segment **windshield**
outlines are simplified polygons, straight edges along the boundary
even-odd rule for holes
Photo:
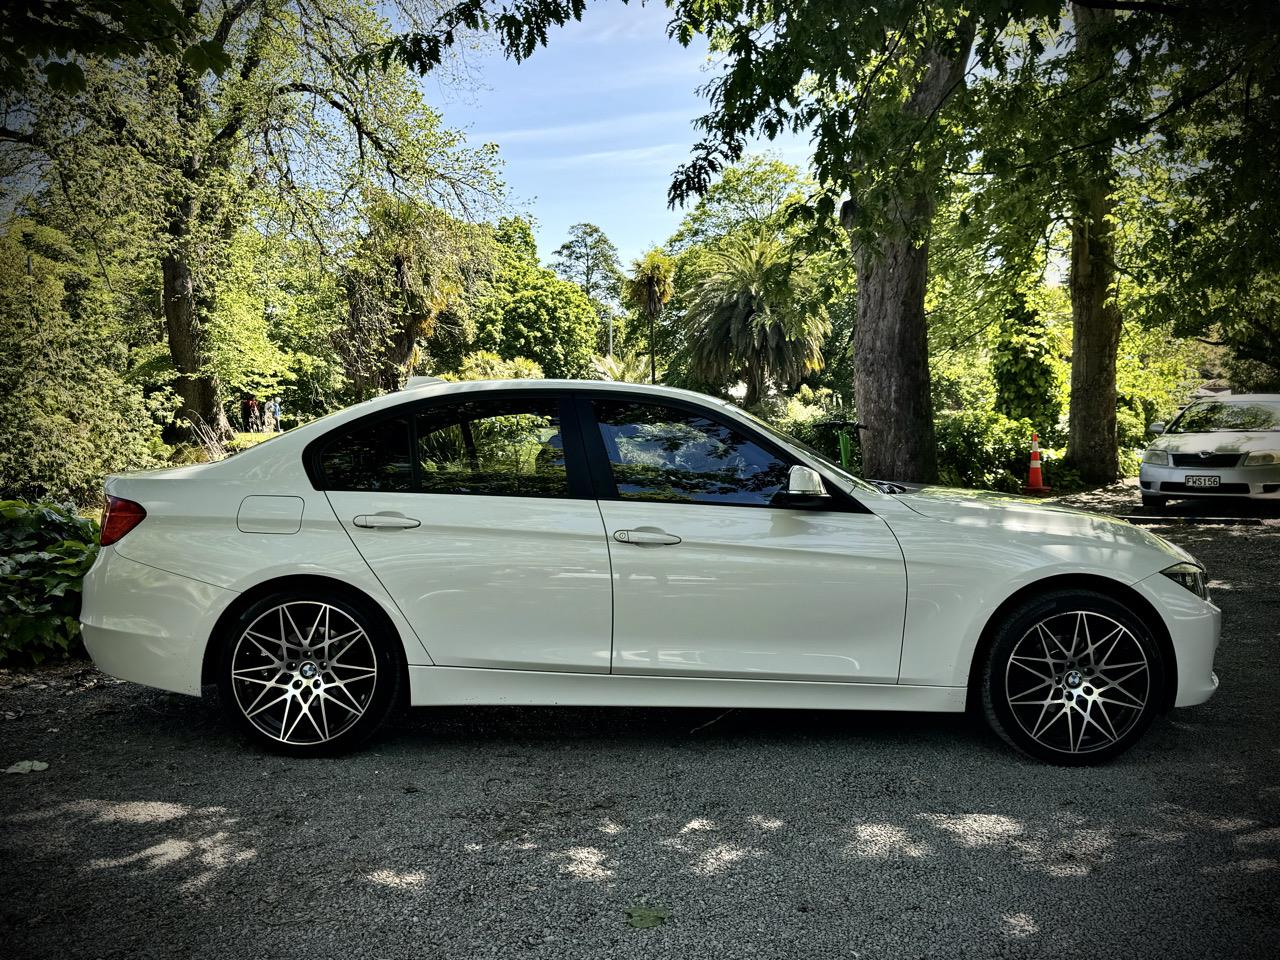
[[[786,445],[800,449],[814,459],[820,462],[833,473],[860,489],[873,492],[877,492],[875,487],[841,467],[838,463],[814,448],[790,435],[778,430],[760,418],[740,408],[735,406],[736,411],[749,419],[757,426],[776,440]]]
[[[1170,425],[1167,432],[1173,434],[1205,433],[1209,432],[1280,431],[1280,399],[1242,402],[1218,401],[1197,402],[1185,409]]]

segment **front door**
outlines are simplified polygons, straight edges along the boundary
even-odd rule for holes
[[[568,402],[555,392],[540,390],[468,400],[455,397],[426,402],[345,429],[319,451],[319,472],[335,513],[365,560],[387,589],[438,665],[599,673],[609,672],[611,613],[609,556],[598,506],[591,495],[577,433]]]
[[[613,673],[624,674],[895,683],[899,673],[906,591],[904,556],[886,523],[842,494],[823,502],[791,500],[785,492],[791,460],[786,452],[728,420],[692,405],[598,398],[583,406],[595,415],[584,424],[594,457],[614,576]]]

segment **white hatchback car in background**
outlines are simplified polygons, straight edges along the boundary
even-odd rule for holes
[[[1204,571],[1186,551],[1122,521],[1001,495],[929,488],[902,496],[866,483],[728,403],[671,388],[577,381],[437,383],[381,397],[307,424],[220,462],[109,478],[100,554],[85,581],[82,617],[86,645],[100,668],[125,679],[194,695],[214,683],[231,717],[253,740],[295,755],[350,749],[372,733],[397,703],[821,708],[956,712],[978,706],[1005,740],[1035,757],[1068,765],[1104,761],[1129,747],[1159,711],[1206,701],[1218,686],[1212,669],[1221,615],[1207,597]]]
[[[1235,497],[1280,500],[1280,395],[1243,394],[1198,400],[1186,406],[1168,426],[1153,422],[1148,429],[1158,436],[1143,454],[1139,480],[1143,506],[1160,507],[1170,498]]]

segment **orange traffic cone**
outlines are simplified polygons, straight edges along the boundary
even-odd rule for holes
[[[1043,483],[1037,432],[1033,432],[1030,457],[1029,480],[1023,492],[1038,496],[1045,496],[1051,492],[1051,488]]]

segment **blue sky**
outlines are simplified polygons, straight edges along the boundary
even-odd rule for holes
[[[625,263],[671,234],[683,213],[667,209],[666,194],[672,172],[687,156],[697,136],[691,122],[705,110],[697,89],[709,78],[705,41],[685,49],[666,37],[667,9],[652,0],[647,5],[598,2],[588,6],[583,21],[552,33],[550,44],[519,65],[496,52],[467,54],[466,62],[477,82],[472,91],[443,90],[428,83],[428,96],[443,112],[446,125],[465,130],[472,142],[498,142],[513,206],[536,217],[540,257],[545,261],[566,237],[570,224],[585,221],[599,225],[617,245]],[[791,138],[764,147],[787,161],[802,164],[808,156],[805,142]]]

